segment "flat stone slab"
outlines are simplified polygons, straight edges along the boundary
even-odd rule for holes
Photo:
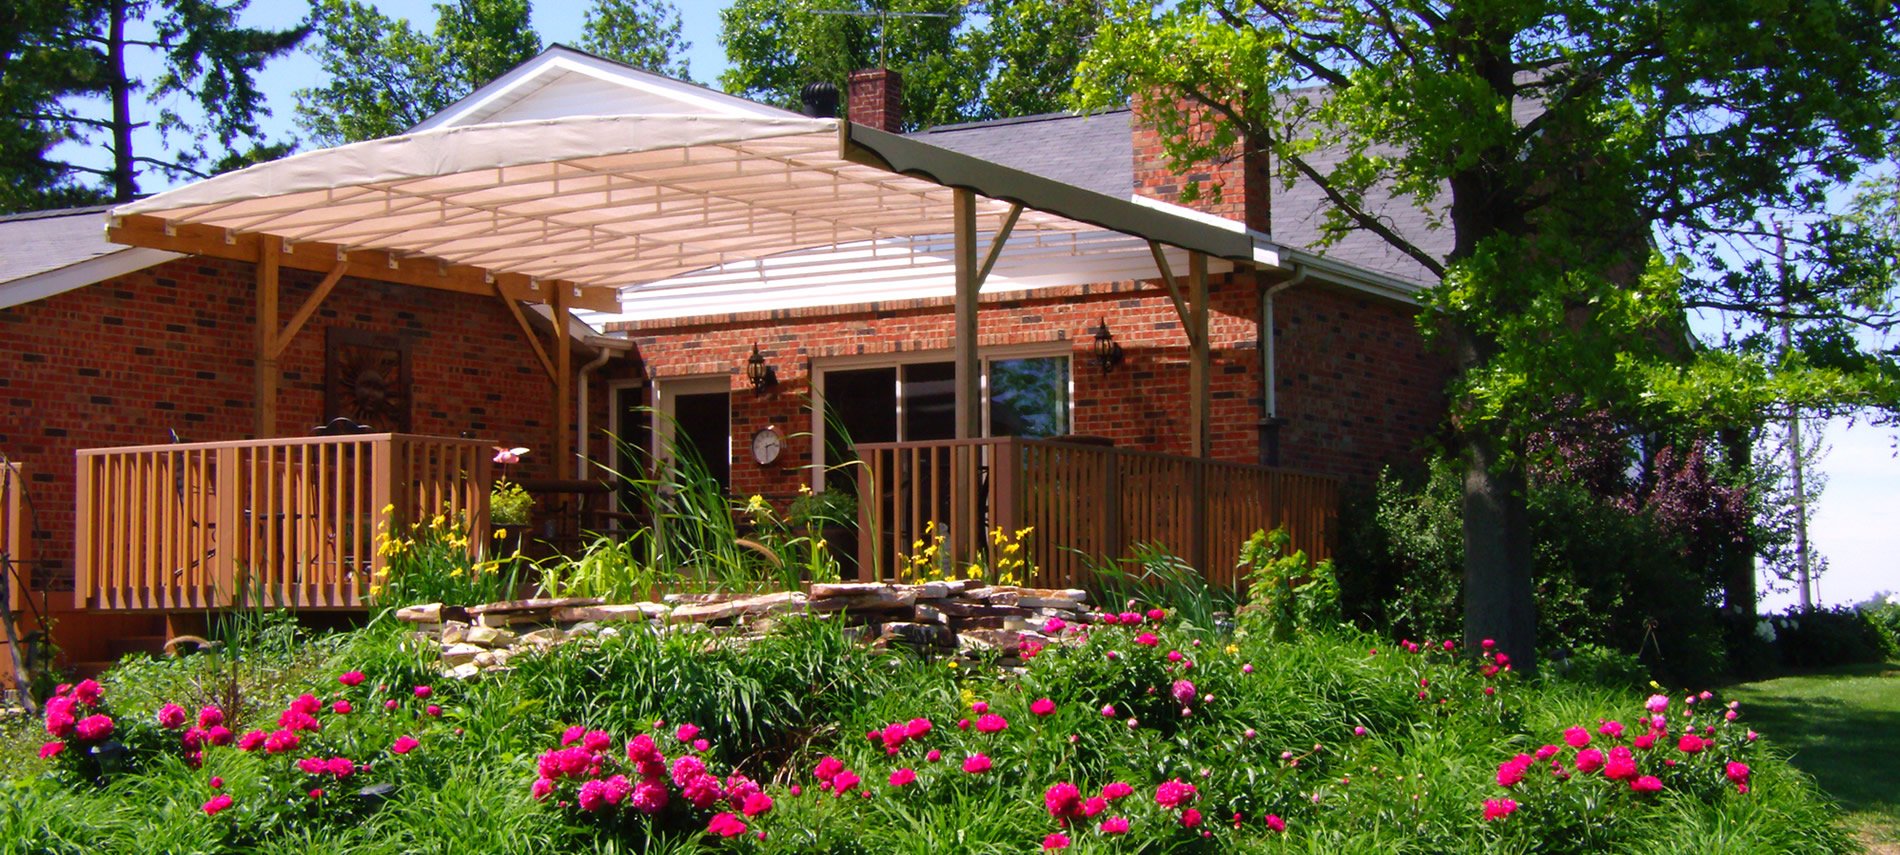
[[[677,606],[668,616],[668,621],[672,623],[699,622],[703,623],[731,619],[744,615],[753,616],[802,610],[806,600],[804,592],[788,591],[739,599]]]
[[[575,622],[644,621],[665,616],[672,609],[660,603],[641,602],[643,603],[575,606],[556,609],[553,615],[555,621],[565,623]]]
[[[469,607],[467,613],[473,615],[496,614],[513,614],[556,610],[562,608],[598,605],[603,604],[604,600],[597,598],[532,598],[522,600],[504,601]]]
[[[489,652],[484,648],[470,644],[458,643],[446,645],[442,648],[440,656],[444,664],[451,667],[462,664],[474,662],[479,655]]]
[[[814,593],[809,603],[810,610],[823,612],[844,611],[877,611],[912,608],[918,600],[915,591],[894,586],[872,585],[854,590],[848,593],[830,592],[825,598],[819,598],[815,590],[821,586],[814,586]]]

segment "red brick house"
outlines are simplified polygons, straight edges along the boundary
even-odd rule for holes
[[[1356,480],[1409,456],[1442,418],[1443,366],[1421,346],[1413,321],[1424,271],[1367,237],[1314,248],[1319,201],[1309,188],[1280,189],[1260,162],[1242,157],[1193,175],[1222,185],[1221,205],[1199,212],[1172,204],[1182,179],[1163,164],[1155,136],[1132,112],[1028,117],[896,135],[894,76],[865,72],[852,82],[850,124],[792,114],[555,47],[400,137],[315,152],[196,183],[115,209],[50,212],[0,220],[0,386],[7,398],[0,448],[27,486],[36,591],[60,591],[61,643],[75,662],[106,658],[112,636],[155,632],[135,622],[229,601],[153,594],[196,566],[193,537],[317,512],[249,504],[218,525],[194,516],[193,497],[229,497],[244,485],[213,486],[215,453],[149,450],[121,471],[92,448],[238,440],[293,449],[330,417],[353,414],[380,431],[448,438],[431,449],[438,476],[487,477],[485,440],[534,448],[518,478],[598,478],[596,464],[621,467],[608,432],[649,444],[680,426],[736,494],[787,500],[801,489],[838,486],[827,410],[868,448],[896,442],[940,456],[939,464],[899,464],[866,483],[885,498],[941,476],[945,495],[984,494],[944,513],[991,522],[1050,491],[1032,484],[1004,497],[1005,467],[1036,458],[1079,467],[1084,446],[1132,456],[1112,482],[1070,482],[1066,516],[1099,500],[1129,507],[1175,488],[1132,479],[1130,467],[1183,466],[1196,491],[1263,476],[1255,463]],[[346,553],[334,533],[246,549],[252,562],[301,561],[297,585],[319,575],[297,544],[330,550],[323,590],[297,594],[316,606],[355,606],[365,557]],[[174,505],[149,532],[106,504],[138,489]],[[251,478],[344,459],[256,457]],[[1429,234],[1410,207],[1383,212],[1408,234]],[[1199,493],[1176,522],[1209,531]],[[1089,438],[1090,446],[1018,443],[1003,436]],[[367,503],[370,488],[335,488],[337,508]],[[140,558],[148,534],[187,556]],[[747,375],[754,351],[776,381],[755,387]],[[383,488],[425,490],[428,477],[404,475]]]

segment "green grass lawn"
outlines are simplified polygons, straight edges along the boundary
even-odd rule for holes
[[[1772,742],[1791,754],[1793,764],[1808,773],[1848,811],[1848,822],[1871,851],[1900,854],[1900,661],[1883,664],[1847,666],[1817,673],[1766,680],[1732,687],[1728,695],[1742,700],[1747,720]]]

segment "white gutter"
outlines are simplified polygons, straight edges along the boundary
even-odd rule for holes
[[[631,350],[631,343],[626,340],[604,336],[587,336],[584,342],[599,349],[594,359],[580,367],[577,374],[576,417],[575,422],[578,433],[578,439],[575,463],[575,480],[586,480],[592,463],[588,453],[589,425],[589,375],[610,360],[616,353]]]
[[[1307,281],[1309,274],[1307,268],[1300,264],[1294,264],[1292,277],[1263,289],[1261,297],[1260,320],[1264,394],[1264,421],[1271,422],[1279,417],[1277,405],[1277,361],[1274,326],[1275,321],[1274,298],[1276,294]]]

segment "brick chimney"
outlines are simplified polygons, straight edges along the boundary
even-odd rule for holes
[[[1266,152],[1241,153],[1246,146],[1237,143],[1230,152],[1206,162],[1197,163],[1179,172],[1170,167],[1162,147],[1162,139],[1150,117],[1152,109],[1172,109],[1189,117],[1188,134],[1204,139],[1214,131],[1206,107],[1181,99],[1157,106],[1136,98],[1132,120],[1134,192],[1140,195],[1243,222],[1250,228],[1265,233],[1270,232],[1270,194],[1272,175]],[[1181,200],[1181,192],[1191,181],[1199,183],[1201,197],[1189,203]],[[1213,187],[1219,187],[1219,201],[1211,199]]]
[[[851,122],[891,133],[900,133],[903,121],[902,104],[902,77],[897,71],[879,68],[856,71],[848,77],[847,115]]]

